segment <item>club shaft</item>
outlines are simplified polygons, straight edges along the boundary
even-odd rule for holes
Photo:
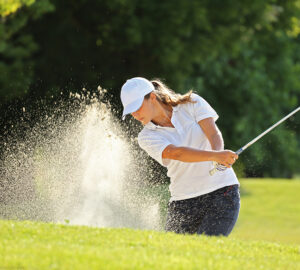
[[[280,120],[265,131],[261,134],[248,143],[237,151],[236,150],[236,154],[240,154],[245,150],[251,145],[261,138],[273,129],[290,117],[294,114],[300,110],[300,107],[297,108],[289,114]]]

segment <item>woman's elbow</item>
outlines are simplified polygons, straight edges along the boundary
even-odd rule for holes
[[[162,158],[165,159],[180,160],[183,152],[181,147],[177,147],[173,145],[170,145],[166,147],[162,153]]]

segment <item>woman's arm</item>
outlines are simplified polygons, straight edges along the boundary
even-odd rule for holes
[[[185,147],[178,147],[171,144],[166,147],[162,153],[162,158],[165,159],[171,159],[180,161],[185,162],[194,162],[211,161],[215,161],[226,166],[227,167],[231,167],[232,165],[238,157],[235,153],[229,150],[221,151],[210,151],[198,150],[193,148]]]
[[[200,121],[198,123],[202,129],[209,141],[213,150],[224,150],[224,143],[221,132],[220,131],[216,125],[215,122],[212,117],[208,118],[207,118]]]

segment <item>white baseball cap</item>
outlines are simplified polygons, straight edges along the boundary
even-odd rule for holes
[[[122,86],[121,91],[121,100],[124,108],[123,111],[122,119],[124,120],[127,114],[129,114],[138,110],[141,106],[143,102],[145,95],[155,90],[155,89],[152,83],[146,79],[141,77],[136,77],[126,81],[124,85]]]

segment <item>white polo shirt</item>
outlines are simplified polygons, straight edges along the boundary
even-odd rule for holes
[[[192,93],[192,99],[195,103],[180,104],[174,107],[171,119],[172,124],[176,128],[158,126],[151,122],[144,126],[143,130],[138,134],[138,142],[141,148],[145,150],[148,154],[162,165],[167,167],[168,173],[167,174],[170,179],[170,184],[169,188],[171,195],[170,201],[177,200],[181,200],[195,197],[206,194],[226,186],[235,184],[239,184],[238,180],[232,168],[229,168],[224,171],[218,171],[212,176],[208,173],[213,167],[212,161],[202,162],[185,162],[168,159],[162,159],[162,152],[168,145],[172,144],[179,147],[189,147],[201,150],[212,150],[211,146],[208,139],[198,123],[201,120],[211,117],[216,121],[218,116],[214,109],[201,97]]]

